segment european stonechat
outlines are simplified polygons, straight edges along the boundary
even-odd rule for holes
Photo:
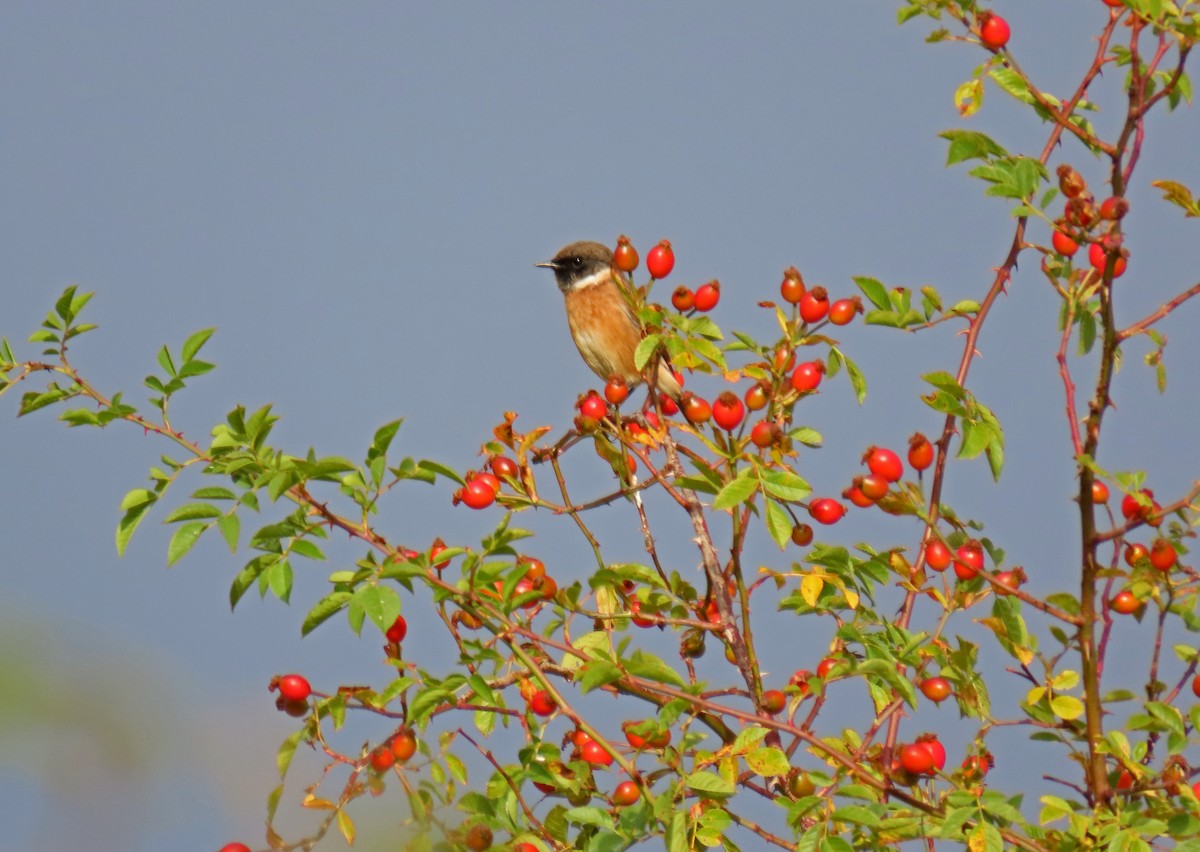
[[[585,363],[605,382],[617,375],[631,387],[644,381],[646,377],[635,367],[635,351],[643,336],[643,330],[625,294],[629,290],[625,280],[613,264],[613,252],[598,242],[580,241],[565,246],[549,261],[534,265],[553,269],[558,287],[563,292],[570,333]],[[665,359],[658,359],[653,384],[658,390],[677,400],[683,390]]]

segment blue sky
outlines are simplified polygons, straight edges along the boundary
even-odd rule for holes
[[[644,253],[661,236],[673,239],[679,260],[670,284],[722,280],[724,298],[714,317],[724,327],[770,333],[770,317],[753,304],[776,296],[781,269],[792,264],[839,296],[852,294],[851,275],[873,275],[892,285],[937,287],[948,302],[982,296],[1012,237],[1008,208],[946,160],[939,130],[965,125],[991,134],[1011,150],[1039,151],[1047,130],[990,87],[982,113],[964,123],[951,95],[986,56],[968,45],[924,45],[925,23],[897,27],[890,3],[767,3],[749,10],[716,3],[609,4],[27,3],[10,4],[0,42],[0,111],[6,117],[0,180],[1,335],[23,341],[68,283],[97,294],[87,313],[102,326],[73,349],[77,365],[101,388],[139,401],[157,349],[203,327],[219,328],[204,354],[220,366],[177,400],[173,420],[198,439],[234,405],[275,404],[279,448],[360,457],[379,424],[405,416],[397,448],[466,468],[504,410],[518,410],[521,424],[567,426],[576,394],[596,382],[574,353],[551,276],[531,266],[571,240],[631,236]],[[0,745],[0,791],[6,804],[0,850],[215,848],[232,837],[258,840],[278,742],[292,729],[264,691],[272,674],[300,669],[323,687],[383,679],[377,641],[352,637],[338,621],[301,642],[298,626],[335,561],[298,580],[293,607],[249,598],[231,615],[227,587],[244,560],[207,541],[173,569],[164,568],[167,531],[151,518],[122,560],[112,547],[119,500],[169,448],[130,429],[68,432],[43,414],[16,421],[8,398],[0,422],[0,477],[10,497],[0,519],[0,677],[9,707]],[[954,465],[945,496],[964,514],[982,518],[1041,592],[1070,587],[1073,576],[1072,466],[1054,358],[1057,308],[1030,255],[988,324],[970,383],[1007,426],[1009,470],[995,487],[981,462]],[[899,445],[916,429],[934,434],[940,421],[918,401],[920,373],[956,366],[961,344],[948,327],[918,337],[855,325],[841,338],[872,384],[861,409],[844,383],[832,385],[810,410],[827,446],[802,457],[801,472],[823,491],[841,491],[868,443]],[[1131,320],[1195,281],[1200,252],[1194,224],[1159,202],[1150,179],[1195,180],[1196,111],[1156,112],[1130,196],[1130,272],[1122,279],[1120,313]],[[1195,307],[1165,321],[1171,392],[1161,404],[1134,342],[1119,380],[1102,463],[1118,469],[1148,468],[1159,495],[1179,494],[1194,474],[1175,448],[1197,413]],[[1062,95],[1082,72],[1107,11],[1100,2],[997,3],[1013,27],[1012,52],[1044,88]],[[451,510],[447,486],[399,496],[380,518],[392,538],[422,545],[435,533],[468,541],[495,519]],[[552,572],[586,564],[574,534],[550,517],[525,517]],[[912,527],[861,515],[832,531],[831,540],[916,543]],[[820,659],[828,626],[774,647],[768,664],[784,675]],[[1110,70],[1093,93],[1101,129],[1115,127],[1120,73]],[[1060,152],[1102,192],[1102,166],[1069,141]],[[1013,736],[1018,762],[1062,760]],[[619,537],[630,521],[615,509],[597,523]],[[945,707],[928,724],[967,735]],[[392,822],[378,806],[364,819],[382,831]],[[1000,765],[998,785],[1029,777]],[[420,598],[405,602],[410,621],[421,623]],[[1122,624],[1130,648],[1149,634]],[[582,490],[597,469],[580,463]]]

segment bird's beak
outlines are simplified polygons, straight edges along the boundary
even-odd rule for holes
[[[541,262],[538,262],[534,264],[535,267],[544,268],[557,269],[557,264],[553,261],[545,261]]]

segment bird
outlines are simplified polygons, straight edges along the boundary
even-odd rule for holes
[[[535,266],[553,270],[557,284],[563,294],[570,334],[581,356],[590,369],[604,381],[619,377],[632,387],[646,380],[646,376],[636,368],[635,352],[645,333],[625,294],[627,287],[623,277],[614,265],[612,251],[605,245],[592,241],[577,241],[562,247],[550,261],[538,262]],[[659,358],[652,384],[660,391],[677,401],[682,395],[682,387],[665,358]]]

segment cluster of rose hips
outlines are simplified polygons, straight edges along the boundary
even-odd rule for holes
[[[593,789],[591,776],[586,779],[586,789],[572,789],[578,777],[561,761],[536,758],[537,762],[542,763],[551,775],[570,785],[561,789],[556,785],[540,781],[533,781],[533,786],[546,795],[567,795],[573,804],[584,804],[591,799]],[[572,751],[572,760],[581,760],[594,769],[603,769],[611,766],[615,759],[613,754],[584,730],[577,728],[565,736],[563,746],[571,745]],[[630,721],[622,726],[631,745],[638,751],[665,748],[670,738],[669,732],[653,737],[650,741],[632,731],[649,728],[649,723]],[[641,788],[634,780],[626,780],[617,784],[609,798],[615,807],[625,807],[635,804],[641,797]]]
[[[681,313],[692,311],[707,312],[716,307],[720,298],[720,283],[715,279],[693,290],[683,285],[676,288],[671,297],[672,306]],[[648,252],[646,259],[646,268],[652,279],[659,280],[668,277],[675,265],[675,256],[670,241],[663,239]],[[623,273],[632,273],[639,265],[639,255],[627,236],[621,235],[614,253],[614,264]]]
[[[1085,179],[1075,169],[1064,163],[1057,170],[1059,188],[1066,199],[1063,216],[1055,221],[1051,241],[1054,252],[1067,259],[1075,255],[1081,244],[1088,244],[1088,261],[1097,274],[1102,274],[1112,258],[1112,278],[1118,278],[1126,272],[1128,252],[1122,245],[1116,224],[1128,213],[1129,205],[1123,197],[1108,197],[1098,205],[1088,189]],[[1107,231],[1101,234],[1094,233],[1103,223],[1110,223]]]
[[[1167,538],[1159,536],[1148,546],[1139,542],[1127,542],[1123,554],[1124,561],[1131,569],[1147,565],[1167,575],[1178,563],[1178,552],[1174,544]],[[1128,493],[1122,498],[1120,511],[1127,524],[1144,523],[1155,529],[1162,524],[1161,507],[1154,498],[1154,492],[1150,489],[1140,489],[1136,494]],[[1109,608],[1120,614],[1131,614],[1139,611],[1144,603],[1129,588],[1120,590],[1109,602]],[[1107,504],[1110,492],[1104,483],[1095,481],[1092,488],[1093,503],[1097,505]]]
[[[452,500],[454,505],[462,503],[473,509],[479,510],[491,506],[499,495],[505,482],[520,490],[519,469],[515,461],[503,455],[497,455],[490,458],[488,464],[490,470],[468,472],[463,486],[454,492]]]
[[[404,765],[417,751],[417,741],[412,731],[406,728],[402,728],[394,733],[389,739],[371,751],[368,759],[371,767],[377,774],[382,774],[396,765]]]
[[[465,485],[454,493],[453,498],[454,506],[463,503],[473,509],[483,509],[493,504],[501,489],[501,482],[495,474],[487,471],[478,471],[467,474]]]
[[[802,276],[795,267],[789,267],[785,272],[780,287],[781,296],[785,302],[795,306],[800,319],[807,325],[814,325],[827,320],[833,325],[842,326],[849,324],[857,314],[863,313],[863,304],[858,296],[831,301],[825,288],[821,286],[807,287]]]

